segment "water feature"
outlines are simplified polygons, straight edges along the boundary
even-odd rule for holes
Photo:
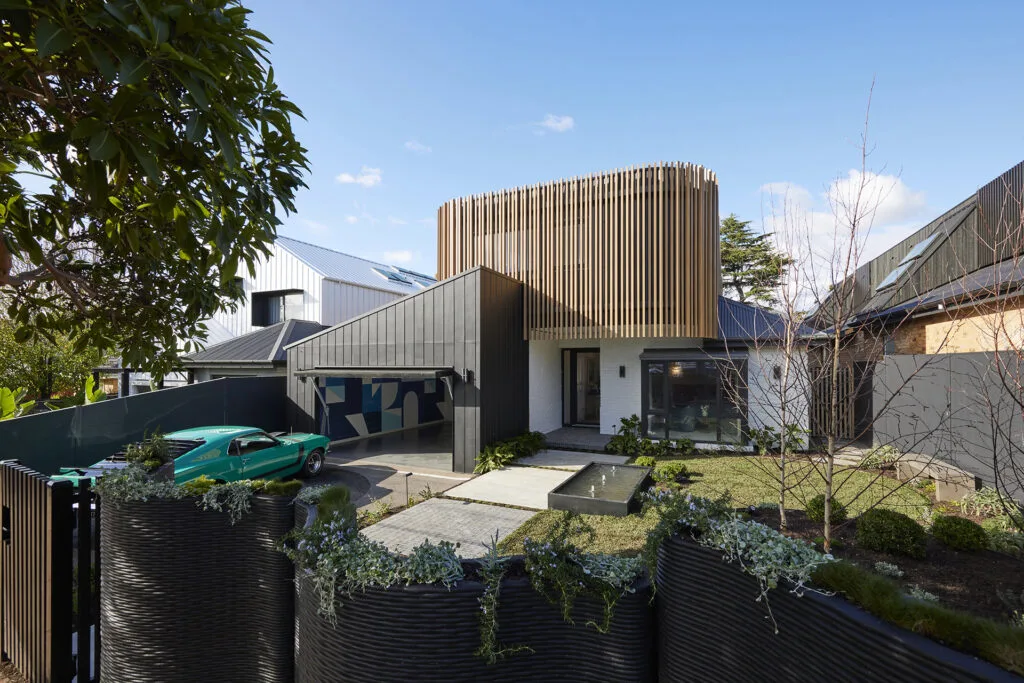
[[[602,463],[590,463],[548,494],[549,507],[555,509],[572,510],[589,514],[625,515],[636,506],[636,495],[649,481],[651,468],[625,465],[613,465]]]

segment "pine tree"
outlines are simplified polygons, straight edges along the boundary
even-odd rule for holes
[[[757,235],[749,226],[752,221],[742,221],[733,213],[721,221],[720,235],[721,243],[721,264],[724,296],[746,303],[767,306],[777,303],[776,291],[783,280],[786,267],[792,263],[792,259],[775,248],[771,241],[771,233]]]

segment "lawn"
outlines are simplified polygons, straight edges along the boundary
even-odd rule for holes
[[[777,501],[778,485],[773,478],[776,471],[773,461],[753,456],[707,456],[677,459],[686,464],[693,477],[688,489],[696,495],[714,497],[728,492],[735,506],[742,507]],[[875,472],[838,467],[834,476],[838,491],[837,498],[849,508],[850,515],[854,516],[875,505],[894,509],[917,519],[929,506],[929,501],[912,488]],[[580,546],[589,551],[629,555],[637,554],[642,548],[648,532],[655,524],[655,514],[621,517],[583,516],[595,529],[595,538],[591,541],[581,538],[575,539]],[[796,485],[787,494],[787,509],[803,509],[806,501],[824,491],[824,482],[811,463],[799,462],[788,466],[787,478]],[[500,549],[507,553],[521,553],[523,537],[543,538],[552,527],[561,513],[549,510],[538,513],[501,542]]]

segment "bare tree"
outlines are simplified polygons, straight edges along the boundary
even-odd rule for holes
[[[787,198],[770,197],[771,220],[779,248],[791,257],[778,294],[779,317],[774,334],[754,337],[754,354],[760,359],[771,357],[773,362],[752,364],[745,389],[753,422],[778,430],[778,449],[770,459],[759,461],[779,485],[780,525],[786,526],[785,508],[788,497],[810,480],[817,479],[824,494],[824,549],[830,552],[833,535],[833,502],[842,491],[847,503],[861,501],[863,508],[883,502],[905,484],[895,483],[883,497],[866,502],[862,499],[883,474],[876,471],[866,484],[846,462],[842,451],[849,443],[862,443],[873,438],[875,447],[891,445],[895,436],[872,429],[880,415],[899,408],[900,387],[914,378],[916,372],[884,388],[882,400],[859,416],[854,409],[855,400],[877,388],[870,368],[884,356],[893,329],[914,311],[912,307],[894,316],[858,318],[860,311],[875,295],[858,282],[858,268],[862,265],[877,210],[892,188],[867,166],[872,149],[869,144],[870,94],[863,129],[858,143],[859,169],[829,186],[829,214],[811,216]],[[938,460],[937,453],[926,457],[913,451],[939,427],[932,423],[899,433],[902,453],[889,449],[891,466],[912,458],[922,470]],[[816,441],[808,454],[796,454],[804,427],[809,428]],[[809,332],[807,321],[816,328]]]

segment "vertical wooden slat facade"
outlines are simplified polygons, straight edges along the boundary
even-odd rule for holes
[[[528,426],[528,349],[519,332],[523,321],[522,283],[487,268],[476,268],[311,337],[287,348],[289,425],[293,430],[317,432],[317,401],[312,379],[303,383],[294,373],[328,367],[337,369],[379,367],[382,377],[389,377],[388,368],[449,367],[464,379],[453,382],[453,465],[456,472],[472,472],[478,451],[488,443],[522,433]],[[462,381],[472,373],[472,382]]]
[[[72,631],[72,554],[74,489],[70,482],[56,482],[20,464],[0,462],[0,508],[2,512],[2,539],[0,543],[0,652],[29,680],[44,683],[70,681],[74,673],[71,653]]]
[[[713,172],[702,167],[676,162],[638,167],[453,200],[438,210],[438,277],[445,280],[476,266],[485,266],[524,282],[523,339],[583,339],[657,337],[715,337],[717,333],[717,299],[720,288],[717,180]]]

